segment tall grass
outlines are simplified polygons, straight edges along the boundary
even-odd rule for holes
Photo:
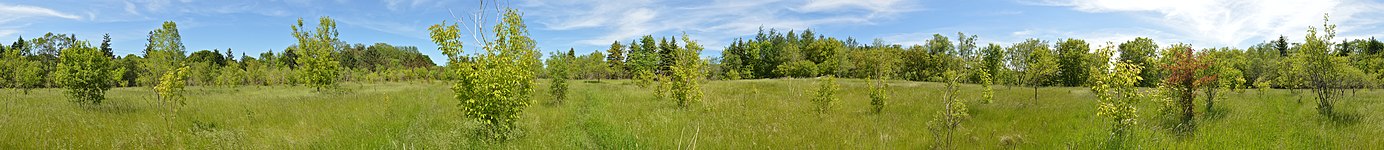
[[[390,149],[417,148],[444,149],[920,149],[935,143],[925,124],[941,109],[942,83],[890,81],[891,99],[880,114],[872,113],[866,80],[842,79],[835,110],[819,114],[810,100],[817,81],[810,79],[768,79],[707,82],[705,100],[681,110],[674,101],[655,99],[652,89],[639,88],[629,80],[572,81],[568,102],[562,105],[531,105],[521,120],[522,138],[500,144],[476,139],[469,132],[480,125],[460,117],[455,101],[444,83],[421,83],[343,84],[344,93],[316,93],[304,86],[236,87],[188,87],[188,108],[172,123],[161,118],[149,88],[116,88],[107,93],[109,103],[92,107],[67,102],[59,89],[43,89],[27,94],[11,89],[0,90],[0,149],[163,149],[175,147],[199,149]],[[1216,114],[1198,118],[1198,128],[1189,136],[1180,136],[1169,130],[1157,110],[1157,102],[1140,103],[1141,123],[1135,127],[1130,147],[1149,149],[1384,149],[1384,124],[1379,116],[1384,115],[1384,94],[1377,90],[1363,92],[1340,100],[1339,110],[1355,119],[1333,120],[1317,115],[1312,103],[1296,103],[1297,97],[1284,90],[1270,90],[1265,94],[1251,90],[1244,93],[1229,92],[1217,106]],[[1083,87],[1039,88],[1040,99],[1033,101],[1031,89],[996,87],[994,104],[979,104],[979,85],[963,85],[961,98],[967,100],[971,117],[956,131],[954,144],[960,149],[1061,149],[1065,148],[1096,149],[1103,147],[1111,123],[1095,115],[1096,99]],[[534,100],[543,101],[552,97],[541,87]]]

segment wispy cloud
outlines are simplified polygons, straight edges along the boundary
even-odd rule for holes
[[[1381,14],[1384,10],[1384,4],[1374,1],[1352,0],[1272,0],[1250,1],[1226,0],[1047,0],[1045,1],[1028,1],[1033,4],[1069,7],[1078,11],[1094,13],[1125,12],[1138,14],[1151,13],[1159,16],[1148,16],[1145,20],[1160,24],[1177,34],[1188,37],[1194,43],[1225,46],[1242,45],[1283,35],[1298,37],[1309,26],[1321,26],[1323,14],[1330,14],[1332,23],[1340,25],[1345,30],[1372,28],[1380,23]]]
[[[6,4],[0,4],[0,14],[6,14],[4,15],[0,15],[0,23],[8,22],[19,19],[38,17],[53,17],[78,20],[83,18],[81,16],[65,13],[60,12],[52,9],[42,7],[22,5]]]
[[[534,16],[540,18],[538,22],[544,30],[565,30],[596,29],[604,32],[600,35],[586,40],[579,40],[572,44],[595,45],[603,45],[618,40],[625,40],[648,34],[675,34],[679,32],[687,32],[693,36],[719,41],[725,39],[754,33],[760,28],[798,29],[809,28],[822,25],[845,24],[853,24],[868,25],[875,21],[888,18],[901,13],[913,11],[918,7],[910,1],[889,0],[832,1],[826,0],[805,1],[757,0],[724,0],[677,2],[656,2],[645,0],[609,0],[601,1],[570,0],[564,1],[530,2],[520,5],[537,11]],[[704,44],[711,46],[718,43],[709,42]]]

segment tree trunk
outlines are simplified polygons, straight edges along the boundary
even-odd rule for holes
[[[1182,119],[1183,123],[1190,123],[1194,116],[1194,102],[1193,104],[1194,94],[1192,88],[1183,87],[1180,94],[1181,97],[1179,101],[1182,109],[1183,113]]]
[[[1207,88],[1206,91],[1206,109],[1204,109],[1208,112],[1210,112],[1214,107],[1215,102],[1214,101],[1216,94],[1216,88],[1212,87],[1214,88]]]

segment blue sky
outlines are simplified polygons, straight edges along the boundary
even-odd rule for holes
[[[935,33],[954,38],[957,31],[979,36],[979,43],[1007,44],[1032,37],[1050,41],[1066,38],[1081,38],[1098,47],[1108,41],[1118,42],[1140,37],[1151,37],[1163,45],[1179,42],[1192,44],[1197,47],[1245,47],[1281,35],[1300,42],[1307,26],[1320,25],[1323,13],[1331,13],[1331,23],[1339,25],[1337,40],[1384,36],[1384,2],[1364,0],[950,0],[691,0],[681,1],[629,0],[537,0],[501,2],[524,12],[531,35],[545,52],[574,48],[580,53],[607,49],[612,41],[626,42],[643,35],[670,36],[686,33],[707,47],[704,56],[714,57],[735,38],[752,36],[759,27],[785,29],[808,29],[833,37],[853,37],[866,44],[875,39],[907,45],[921,43]],[[182,0],[19,0],[0,2],[0,41],[6,44],[20,36],[30,39],[48,32],[77,34],[78,38],[96,42],[106,33],[111,34],[117,54],[138,53],[146,43],[147,33],[166,21],[176,21],[188,51],[207,49],[230,49],[253,56],[268,50],[280,51],[294,42],[289,26],[302,17],[312,25],[319,16],[329,16],[337,20],[341,39],[350,43],[385,43],[417,47],[437,61],[444,59],[427,38],[427,26],[445,21],[467,20],[480,7],[477,0],[270,0],[262,1]],[[477,52],[471,40],[462,40],[468,43],[467,52]]]

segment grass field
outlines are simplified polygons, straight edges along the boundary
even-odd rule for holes
[[[420,83],[342,84],[347,93],[319,94],[303,86],[189,87],[187,109],[171,120],[161,116],[149,88],[117,88],[107,92],[108,101],[100,106],[81,106],[67,101],[59,89],[38,89],[29,94],[9,89],[1,90],[0,149],[165,149],[173,146],[194,149],[393,149],[416,148],[441,149],[923,149],[934,145],[933,132],[925,125],[940,112],[942,83],[892,81],[891,98],[882,114],[869,113],[868,90],[863,80],[837,80],[842,84],[841,99],[829,113],[817,113],[809,100],[816,83],[811,79],[772,79],[768,80],[713,81],[706,84],[706,99],[687,109],[677,108],[672,100],[656,100],[649,89],[637,87],[625,80],[573,81],[568,102],[558,105],[548,104],[547,89],[536,89],[535,105],[529,106],[521,122],[524,137],[501,143],[479,141],[470,134],[479,125],[461,117],[445,83]],[[1287,90],[1270,90],[1266,93],[1249,90],[1242,93],[1228,92],[1212,115],[1198,114],[1198,128],[1189,136],[1180,136],[1164,127],[1169,123],[1157,115],[1160,103],[1147,101],[1140,104],[1140,120],[1132,146],[1148,149],[1384,149],[1384,96],[1379,90],[1361,90],[1338,102],[1338,111],[1355,119],[1327,120],[1316,113],[1314,99],[1304,91],[1302,104]],[[1041,88],[1035,101],[1031,88],[996,86],[996,103],[984,104],[969,100],[971,119],[963,122],[953,141],[959,149],[1098,149],[1106,142],[1109,120],[1095,115],[1096,101],[1087,88]],[[978,99],[979,86],[965,85],[963,98]]]

